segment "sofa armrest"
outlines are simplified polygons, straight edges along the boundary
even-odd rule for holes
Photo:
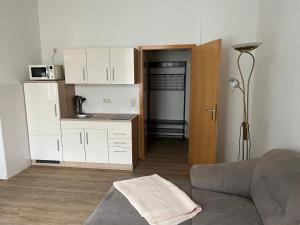
[[[225,163],[209,165],[194,165],[191,169],[191,180],[192,188],[203,189],[220,192],[238,195],[248,197],[250,197],[250,191],[252,176],[255,167],[259,159],[253,159],[255,160],[244,161],[229,163]]]

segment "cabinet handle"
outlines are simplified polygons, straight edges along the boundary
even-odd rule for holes
[[[86,142],[87,146],[89,142],[88,139],[88,132],[86,132]]]
[[[54,104],[54,109],[55,117],[57,117],[57,106],[58,105]]]
[[[126,153],[128,151],[124,150],[114,150],[114,152],[119,153]]]
[[[114,133],[114,135],[122,135],[123,136],[127,134],[125,133]]]
[[[85,81],[86,80],[85,73],[85,69],[84,68],[82,69],[83,75],[83,80]]]
[[[57,139],[57,150],[60,151],[60,148],[59,139]]]
[[[114,144],[126,144],[126,142],[114,142]]]
[[[114,82],[115,80],[115,71],[113,67],[112,71],[113,71],[112,75],[113,79]]]
[[[80,131],[80,144],[82,144],[82,133]]]
[[[106,68],[106,78],[107,82],[109,78],[108,75],[108,68]]]

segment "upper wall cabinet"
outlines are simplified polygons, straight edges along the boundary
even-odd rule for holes
[[[86,49],[87,59],[88,79],[88,83],[91,84],[110,84],[111,79],[110,78],[110,65],[109,56],[110,52],[109,48],[96,48],[94,49]]]
[[[73,84],[86,84],[88,83],[87,72],[87,66],[86,49],[65,49],[64,52],[64,57],[65,77],[66,83]]]
[[[133,84],[135,83],[134,74],[135,74],[134,49],[130,48],[111,48],[110,51],[110,56],[111,76],[111,83],[114,84]]]
[[[79,84],[135,84],[136,67],[137,63],[135,62],[136,56],[136,51],[132,48],[90,48],[86,49],[64,49],[64,57],[65,71],[66,83]]]

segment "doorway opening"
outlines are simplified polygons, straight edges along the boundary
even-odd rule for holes
[[[175,133],[183,139],[188,138],[188,162],[191,164],[205,164],[216,163],[217,132],[219,84],[219,77],[221,58],[222,41],[220,39],[196,46],[195,44],[178,45],[141,46],[139,50],[140,86],[140,146],[140,158],[144,160],[151,146],[152,137],[156,135]],[[178,89],[185,89],[181,98],[177,96],[175,104],[181,105],[182,109],[176,112],[181,112],[180,117],[170,116],[164,118],[162,112],[152,107],[158,104],[164,106],[173,101],[163,101],[164,97],[157,97],[158,93],[151,89],[162,88],[173,88]],[[189,66],[188,59],[170,58],[163,56],[169,54],[173,56],[175,51],[189,53],[190,61],[191,62]],[[180,66],[185,69],[178,71],[176,78],[165,72],[163,70],[179,69]],[[165,79],[167,81],[174,81],[174,86],[164,83]],[[158,77],[152,77],[152,73],[156,74],[158,69]],[[183,81],[184,85],[180,84],[179,80]],[[176,110],[170,110],[172,115]],[[170,96],[176,96],[173,92]],[[183,105],[180,99],[184,100]],[[189,75],[187,70],[191,70]]]
[[[146,101],[146,110],[145,114],[147,118],[146,120],[147,144],[147,154],[150,156],[156,155],[170,160],[172,159],[183,160],[180,162],[188,164],[189,111],[191,66],[191,48],[172,50],[167,49],[159,50],[149,50],[144,53],[144,77]]]

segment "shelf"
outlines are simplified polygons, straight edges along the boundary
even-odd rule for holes
[[[149,77],[149,89],[152,90],[185,90],[185,75],[179,74],[155,74],[153,77],[151,73]]]
[[[151,119],[153,120],[149,120],[150,125],[154,124],[157,125],[167,124],[170,125],[184,125],[185,123],[185,121],[183,120],[171,120],[155,119],[157,120]]]
[[[149,62],[148,65],[149,67],[156,68],[171,68],[180,67],[184,67],[186,66],[186,62],[184,61],[164,61],[162,62]]]
[[[155,132],[158,133],[156,132],[165,133],[179,133],[183,134],[184,133],[184,129],[174,128],[149,128],[150,134],[151,132]]]

